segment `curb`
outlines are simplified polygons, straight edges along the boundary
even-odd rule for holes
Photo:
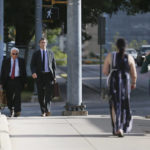
[[[5,115],[1,115],[0,113],[0,150],[11,150],[12,149],[11,144],[11,140],[10,139],[8,126],[7,117]]]

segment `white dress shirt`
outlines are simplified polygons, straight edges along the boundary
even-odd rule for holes
[[[19,71],[19,63],[18,58],[16,58],[15,63],[15,77],[19,77],[20,76]],[[12,71],[14,60],[15,59],[11,58],[11,70],[9,75],[11,78]]]
[[[44,72],[50,72],[49,66],[48,63],[48,57],[47,50],[44,50],[45,52],[45,68]],[[43,51],[41,48],[41,56],[42,58],[41,58],[43,61]]]

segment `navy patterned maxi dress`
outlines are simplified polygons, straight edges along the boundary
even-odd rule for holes
[[[110,103],[110,111],[112,123],[113,130],[113,134],[120,129],[122,129],[125,133],[130,131],[132,127],[132,120],[130,106],[130,93],[131,89],[130,84],[130,77],[129,73],[130,69],[128,61],[128,57],[125,53],[124,57],[121,57],[119,53],[113,53],[112,56],[112,67],[109,80],[111,98]]]

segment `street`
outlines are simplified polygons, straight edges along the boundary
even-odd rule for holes
[[[131,92],[131,106],[133,111],[133,115],[139,115],[144,116],[150,114],[150,103],[148,87],[149,85],[150,73],[141,74],[140,71],[141,67],[137,67],[137,73],[138,75],[136,89]],[[95,94],[93,95],[98,96],[99,94],[100,89],[99,70],[99,65],[83,65],[82,68],[82,79],[83,85],[93,90],[90,91],[93,92],[95,91]],[[98,109],[100,108],[103,110],[105,110],[105,107],[107,107],[107,102],[104,102],[103,101],[99,99],[99,101],[94,109]],[[62,67],[59,69],[61,69],[65,72],[66,72],[66,68]],[[90,107],[87,108],[91,108],[93,104],[92,102],[90,105],[86,104]],[[103,76],[102,79],[105,80],[106,80],[106,77]],[[104,111],[103,113],[105,114],[106,112]],[[102,105],[101,102],[102,102],[104,103]],[[84,96],[84,92],[83,90],[83,94]]]

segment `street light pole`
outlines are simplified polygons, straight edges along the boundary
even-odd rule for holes
[[[35,50],[38,50],[39,48],[39,40],[41,39],[42,35],[42,0],[35,0]],[[34,95],[37,95],[37,88],[35,83],[34,86]],[[32,99],[32,101],[36,101],[34,100],[37,99],[37,96],[33,96]]]
[[[82,103],[82,52],[82,46],[81,23],[81,0],[68,0],[67,15],[67,53],[68,57],[66,58],[68,59],[67,70],[68,75],[67,78],[67,99],[66,110],[64,113],[64,115],[87,115],[87,111],[84,110],[84,106],[85,107]]]
[[[39,46],[39,41],[42,36],[42,0],[36,0],[35,15],[35,22],[36,20],[35,27],[35,49],[38,50]]]
[[[3,58],[3,54],[4,40],[4,0],[0,0],[0,70],[1,68]]]

